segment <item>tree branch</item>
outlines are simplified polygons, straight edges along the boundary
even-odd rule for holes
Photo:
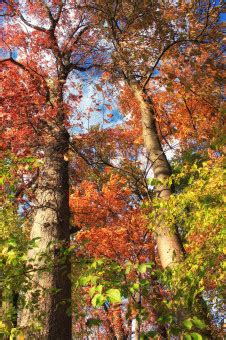
[[[10,62],[15,65],[27,72],[33,77],[32,73],[33,73],[37,76],[40,77],[45,85],[44,85],[46,92],[46,101],[50,103],[52,107],[52,104],[50,100],[50,94],[48,86],[44,77],[35,70],[28,65],[25,65],[19,62],[12,57],[12,53],[10,50],[10,56],[11,57],[0,60],[0,63],[9,62]]]
[[[48,29],[32,24],[25,19],[21,13],[19,16],[19,17],[25,24],[26,25],[36,30],[47,33],[51,30],[49,29]]]
[[[184,43],[200,43],[202,42],[197,39],[180,39],[182,40],[178,40],[174,41],[163,49],[156,61],[154,65],[153,67],[152,65],[151,71],[144,84],[142,88],[142,90],[146,90],[146,87],[154,72],[157,66],[164,55],[170,48],[177,44]]]

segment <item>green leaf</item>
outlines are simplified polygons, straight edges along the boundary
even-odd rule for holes
[[[90,281],[92,285],[96,285],[96,284],[98,277],[99,276],[91,275],[90,276]]]
[[[192,340],[192,339],[191,335],[187,334],[186,334],[183,336],[185,340]]]
[[[114,303],[118,303],[121,302],[121,294],[119,290],[117,289],[111,289],[107,290],[106,294],[108,298],[110,301],[110,302]]]
[[[96,291],[96,287],[95,286],[91,288],[90,287],[89,294],[91,298],[92,298]]]
[[[103,286],[102,285],[98,285],[96,288],[96,290],[98,293],[102,293]]]
[[[194,176],[191,176],[188,181],[188,184],[192,184],[194,180]]]
[[[154,186],[158,185],[162,183],[159,179],[153,178],[148,178],[147,181],[149,185]]]
[[[99,294],[97,294],[93,297],[91,302],[92,302],[93,307],[99,307],[103,305],[105,301],[106,300],[104,296],[98,293]]]
[[[191,330],[191,329],[193,325],[190,319],[187,319],[183,321],[183,324],[186,329]]]
[[[85,276],[79,278],[79,284],[83,286],[85,286],[90,282],[91,278],[91,276],[83,277]]]
[[[204,329],[206,326],[204,322],[196,317],[193,317],[192,321],[196,327],[200,329]]]
[[[138,267],[138,271],[141,273],[146,273],[147,267],[147,265],[145,264],[140,264]]]
[[[152,262],[147,262],[146,265],[146,267],[151,269],[154,265],[154,263]]]
[[[158,321],[161,323],[172,323],[173,319],[173,316],[169,314],[167,315],[163,315],[158,318]]]
[[[203,339],[201,335],[199,333],[193,332],[192,334],[191,332],[192,339],[197,340],[202,340]]]
[[[91,264],[90,268],[96,269],[97,265],[97,261],[95,261]]]
[[[13,247],[17,247],[18,245],[17,240],[15,239],[9,239],[8,244],[9,245]]]
[[[139,284],[138,283],[134,283],[133,286],[134,290],[138,290],[139,288]]]

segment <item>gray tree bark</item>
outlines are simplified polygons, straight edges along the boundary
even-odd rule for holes
[[[152,164],[152,168],[155,178],[164,181],[170,177],[172,173],[170,165],[167,159],[159,138],[155,121],[155,115],[151,98],[146,96],[137,86],[133,86],[134,94],[140,103],[141,111],[142,129],[143,133],[144,145],[148,153],[148,156]],[[185,260],[184,250],[180,238],[176,229],[172,230],[163,219],[162,222],[158,227],[156,238],[160,261],[163,268],[172,267]],[[200,297],[197,302],[197,313],[201,319],[205,319],[207,324],[210,325],[210,321],[208,315],[208,310],[204,307],[205,303],[202,297]],[[156,190],[158,197],[164,200],[168,200],[173,191],[171,187],[164,185],[157,185]],[[203,331],[208,337],[208,339],[212,339],[211,330],[208,329]]]
[[[152,164],[152,168],[155,178],[161,181],[167,180],[172,174],[170,165],[160,142],[155,122],[153,106],[150,98],[144,99],[144,93],[137,86],[133,86],[133,90],[137,99],[140,103],[142,126],[144,145],[147,151],[150,160]],[[163,220],[162,223],[158,228],[156,238],[159,255],[162,267],[165,268],[180,262],[184,260],[184,255],[180,240],[176,232],[171,229]],[[164,185],[157,185],[156,190],[158,197],[164,200],[168,199],[172,193],[171,187]]]
[[[24,298],[27,304],[21,311],[19,317],[19,325],[25,332],[28,339],[37,338],[52,340],[71,340],[71,329],[70,302],[71,298],[70,267],[70,259],[62,253],[64,249],[69,246],[70,239],[69,228],[69,188],[68,165],[64,158],[64,153],[68,150],[69,136],[66,130],[63,127],[54,131],[52,135],[46,135],[46,140],[44,148],[44,156],[37,187],[33,222],[31,230],[31,239],[38,238],[37,242],[37,247],[30,249],[28,253],[28,260],[32,260],[31,264],[32,268],[27,267],[30,272],[28,279],[31,287],[24,293]]]

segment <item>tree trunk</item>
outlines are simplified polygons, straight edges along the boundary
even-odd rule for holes
[[[142,128],[143,132],[144,145],[148,153],[148,156],[152,164],[152,168],[155,178],[161,181],[167,180],[171,175],[171,168],[161,145],[157,131],[154,114],[153,106],[150,98],[145,98],[144,94],[141,90],[134,86],[133,89],[136,97],[140,103],[141,111]],[[180,262],[185,258],[179,237],[163,220],[162,223],[158,228],[156,237],[159,257],[163,268],[168,267]],[[172,189],[165,185],[159,185],[155,188],[159,197],[165,200],[169,198],[172,193]]]
[[[43,150],[44,152],[43,164],[40,170],[40,175],[38,181],[38,187],[36,193],[36,198],[33,221],[31,232],[31,239],[36,238],[40,238],[36,241],[37,245],[28,251],[28,261],[32,258],[32,262],[28,262],[27,271],[29,271],[28,282],[31,285],[24,295],[26,304],[21,311],[19,317],[19,325],[24,329],[28,339],[32,337],[51,340],[71,340],[71,319],[70,315],[71,285],[69,277],[70,273],[70,260],[63,252],[69,245],[70,238],[69,229],[69,190],[68,165],[64,158],[64,153],[68,150],[69,136],[67,131],[62,128],[54,131],[54,135],[47,134],[46,145]]]
[[[140,103],[141,111],[142,129],[143,133],[144,145],[148,153],[148,156],[152,164],[152,168],[155,178],[164,181],[170,177],[172,173],[170,165],[163,150],[158,134],[155,121],[155,115],[153,105],[151,98],[146,96],[137,86],[132,86],[135,95]],[[172,230],[162,219],[162,223],[158,227],[156,239],[160,261],[163,268],[172,267],[185,259],[185,255],[181,240],[177,231],[178,230]],[[164,200],[167,200],[173,192],[171,187],[164,185],[155,186],[158,197]],[[203,308],[203,298],[201,297],[197,302],[199,311],[197,311],[198,316],[209,321],[207,309]],[[208,339],[212,339],[211,332],[208,328],[204,333],[208,334]],[[210,321],[208,323],[210,326]]]
[[[140,338],[140,336],[141,320],[136,318],[134,320],[133,318],[134,330],[134,335],[133,340],[139,340]],[[140,289],[137,293],[136,291],[134,298],[136,303],[136,307],[138,312],[137,316],[140,316],[141,314],[141,308],[142,310],[141,301],[141,293]],[[137,282],[140,286],[140,279],[138,279]]]

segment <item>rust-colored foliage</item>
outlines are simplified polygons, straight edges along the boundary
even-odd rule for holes
[[[29,165],[25,162],[12,171],[20,190],[8,189],[18,194],[20,203],[36,201],[36,180],[46,156],[50,157],[57,153],[64,166],[69,163],[70,187],[70,198],[65,194],[70,201],[71,223],[78,232],[70,236],[73,249],[73,281],[80,275],[77,263],[84,260],[102,259],[117,265],[124,270],[121,280],[122,287],[128,294],[125,300],[95,310],[89,292],[90,284],[81,288],[83,301],[74,289],[72,293],[78,315],[74,312],[74,329],[81,337],[87,330],[87,316],[102,319],[101,328],[95,334],[97,339],[125,338],[131,336],[132,322],[139,328],[143,317],[143,330],[150,330],[150,325],[155,327],[162,338],[166,338],[166,329],[170,330],[170,318],[180,304],[170,310],[172,292],[163,285],[159,275],[160,261],[157,255],[155,225],[150,225],[150,213],[158,207],[159,201],[153,205],[156,182],[149,182],[148,177],[158,177],[151,173],[152,165],[150,154],[162,155],[175,144],[183,156],[183,151],[204,152],[206,158],[212,159],[214,167],[222,154],[221,136],[222,132],[222,87],[223,79],[220,23],[218,19],[220,8],[207,1],[160,2],[156,1],[111,1],[105,0],[76,2],[55,0],[49,1],[1,1],[0,10],[6,23],[3,27],[2,41],[1,76],[2,80],[1,101],[1,156],[7,158],[10,151],[16,159],[32,156]],[[198,215],[197,224],[192,231],[183,230],[185,223],[181,223],[180,228],[186,241],[185,249],[189,258],[196,255],[198,251],[214,238],[214,233],[220,231],[220,225],[212,229],[211,218],[205,229],[201,230],[204,218]],[[122,115],[118,125],[102,129],[101,125],[89,127],[80,134],[75,128],[84,128],[84,118],[95,116],[102,111],[94,97],[102,94],[107,101],[102,104],[107,112],[103,117],[103,123],[114,122],[114,103]],[[142,108],[146,103],[153,120],[152,131],[159,142],[159,149],[144,151],[142,132]],[[83,97],[83,82],[86,77],[80,77],[79,72],[89,71],[89,80],[95,84],[91,107],[83,113],[80,106]],[[209,269],[203,283],[208,293],[217,287],[213,269]],[[182,320],[176,316],[177,327],[182,327],[182,333],[186,335]],[[61,151],[61,136],[68,136],[65,147]],[[34,180],[23,197],[28,181],[24,181],[24,177]],[[150,271],[139,266],[152,262]],[[166,157],[169,173],[165,179],[169,180],[171,172],[170,165]],[[10,186],[10,181],[6,180],[4,184],[6,188]],[[135,91],[141,93],[139,102],[136,96]],[[186,205],[181,208],[183,212],[190,209]],[[217,254],[216,266],[222,258]],[[167,199],[174,197],[172,189]],[[177,221],[172,218],[173,229]],[[161,317],[167,316],[166,321],[162,322]],[[41,176],[49,175],[47,170]],[[220,196],[220,182],[217,187]],[[56,236],[63,231],[57,230]],[[73,118],[77,123],[73,127]],[[39,181],[39,188],[44,189]],[[67,230],[69,241],[69,224]]]

